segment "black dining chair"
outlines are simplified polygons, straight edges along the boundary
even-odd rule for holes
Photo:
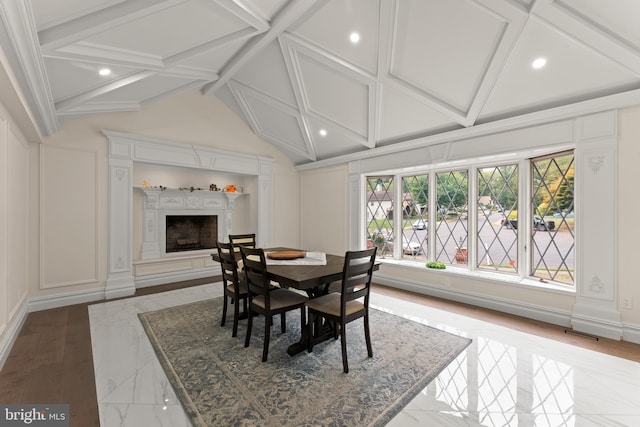
[[[281,314],[281,332],[286,333],[286,312],[294,310],[299,308],[301,313],[301,331],[305,326],[306,321],[305,308],[305,303],[309,298],[286,288],[271,289],[270,280],[268,276],[265,255],[263,249],[241,246],[240,250],[244,266],[244,271],[249,293],[249,304],[247,334],[245,341],[245,347],[249,347],[252,331],[253,319],[254,315],[263,315],[265,319],[264,342],[262,362],[267,361],[270,338],[270,331],[274,315]]]
[[[221,267],[224,293],[223,298],[224,298],[221,325],[223,328],[226,320],[228,304],[227,300],[230,299],[234,307],[232,337],[237,337],[238,322],[240,318],[240,303],[242,302],[244,314],[248,313],[248,289],[245,277],[239,273],[238,264],[238,260],[230,243],[217,242],[217,249]]]
[[[343,368],[345,374],[349,372],[347,356],[347,347],[345,329],[346,324],[360,318],[364,318],[364,331],[368,357],[373,357],[369,325],[369,302],[370,290],[377,248],[375,247],[370,249],[357,251],[346,251],[340,292],[331,293],[309,300],[306,304],[309,314],[309,318],[307,334],[308,338],[308,352],[312,352],[314,328],[318,334],[321,329],[321,322],[323,318],[334,324],[335,333],[340,335],[341,341]]]

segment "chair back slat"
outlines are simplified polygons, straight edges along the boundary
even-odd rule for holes
[[[232,245],[235,251],[238,252],[240,247],[256,248],[256,236],[255,232],[250,234],[229,234],[229,241]]]
[[[233,284],[236,292],[239,292],[239,280],[237,258],[234,256],[232,244],[228,243],[218,242],[216,244],[218,253],[220,260],[223,281],[225,285]]]
[[[266,261],[263,249],[240,246],[240,251],[242,258],[244,267],[244,271],[249,291],[250,297],[263,296],[265,300],[265,305],[268,310],[270,302],[269,296],[270,282],[266,267]]]
[[[343,272],[341,295],[341,311],[344,313],[346,302],[364,297],[368,300],[373,273],[377,248],[356,251],[346,251]]]

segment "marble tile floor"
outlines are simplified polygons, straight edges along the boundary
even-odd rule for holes
[[[452,333],[473,338],[474,342],[387,425],[396,427],[435,426],[640,426],[640,363],[581,348],[442,310],[401,300],[373,292],[372,306]],[[138,426],[186,427],[190,425],[158,361],[137,317],[137,313],[219,296],[222,289],[219,284],[210,284],[156,294],[91,305],[89,311],[97,395],[101,427]]]

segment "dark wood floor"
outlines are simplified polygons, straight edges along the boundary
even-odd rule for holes
[[[70,404],[71,427],[83,427],[100,426],[97,403],[87,303],[59,308],[30,313],[27,318],[0,374],[0,402],[22,404]],[[515,329],[597,351],[640,362],[640,345],[605,339],[596,340],[592,338],[565,332],[564,328],[472,306],[406,292],[376,285],[374,289],[378,292],[428,306],[450,311]],[[136,292],[136,296],[144,295],[217,281],[218,277],[210,278],[140,289]]]

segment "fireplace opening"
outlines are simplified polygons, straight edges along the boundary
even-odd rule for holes
[[[166,215],[166,253],[198,250],[205,249],[212,249],[216,247],[218,224],[217,225],[218,217],[215,215]]]

